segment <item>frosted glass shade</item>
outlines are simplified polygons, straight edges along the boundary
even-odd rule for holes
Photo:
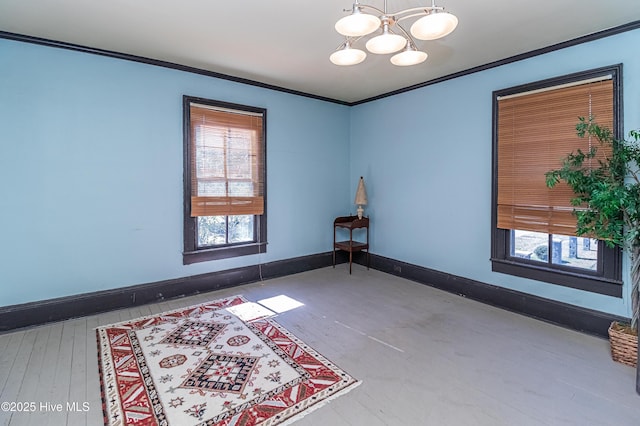
[[[381,22],[379,18],[373,15],[357,12],[355,12],[350,15],[344,17],[337,21],[335,28],[337,32],[343,35],[351,37],[357,37],[369,34],[377,30],[380,26]]]
[[[451,33],[456,27],[458,23],[457,17],[447,12],[431,12],[431,13],[419,19],[412,25],[410,30],[412,35],[418,39],[423,40],[434,40],[445,36]]]
[[[366,43],[366,47],[370,52],[378,54],[386,54],[396,52],[401,49],[405,47],[407,40],[403,37],[399,35],[386,32],[382,34],[372,38]]]
[[[330,55],[330,61],[336,65],[345,66],[358,64],[362,62],[366,57],[366,53],[362,50],[345,47],[346,48],[336,51]]]
[[[427,53],[421,51],[413,50],[406,50],[393,56],[390,60],[392,64],[399,66],[409,66],[418,64],[424,62],[428,57]]]

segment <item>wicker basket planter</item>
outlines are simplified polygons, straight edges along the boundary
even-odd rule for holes
[[[610,341],[611,352],[613,360],[633,367],[637,367],[637,358],[638,336],[629,326],[614,322],[610,326],[608,330]]]

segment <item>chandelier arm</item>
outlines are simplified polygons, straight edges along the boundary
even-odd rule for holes
[[[440,7],[433,8],[429,7],[424,8],[417,8],[405,10],[397,13],[393,16],[395,17],[401,14],[412,12],[423,11],[419,13],[412,13],[412,14],[395,18],[395,21],[398,22],[407,19],[419,16],[425,16],[429,14],[427,13],[436,10],[444,10],[444,8]]]
[[[394,19],[397,21],[406,19],[412,17],[425,15],[429,12],[437,10],[439,11],[443,11],[445,7],[433,6],[426,6],[406,9],[391,13],[385,12],[385,11],[374,6],[369,5],[360,3],[357,3],[357,6],[362,9],[370,9],[378,13],[383,16],[396,17],[400,15],[401,17]],[[415,13],[407,16],[401,16],[402,15],[414,12],[421,12],[419,13]]]
[[[365,36],[359,36],[355,37],[349,36],[345,36],[345,40],[334,50],[337,51],[343,49],[347,44],[352,47],[352,46]]]
[[[403,34],[404,34],[405,38],[407,38],[409,44],[410,43],[415,49],[416,43],[415,45],[415,41],[408,31],[407,32],[396,20],[396,24],[395,26],[400,29]]]
[[[377,12],[381,15],[385,15],[386,14],[385,11],[374,6],[369,5],[365,4],[358,3],[357,5],[361,8],[365,8],[373,10]]]
[[[434,6],[422,6],[424,7],[420,7],[405,9],[389,15],[394,15],[394,16],[413,12],[422,11],[425,15],[428,11],[429,12],[437,10],[441,11],[444,10],[444,7]]]
[[[364,37],[365,36],[359,36],[355,37],[351,36],[346,37],[351,45],[352,46]]]

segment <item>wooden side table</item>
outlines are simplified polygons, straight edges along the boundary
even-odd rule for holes
[[[349,252],[349,273],[352,274],[352,268],[353,252],[366,251],[367,255],[367,269],[369,269],[370,262],[369,249],[369,219],[367,216],[360,219],[356,216],[345,216],[343,217],[339,217],[334,220],[334,229],[333,262],[333,266],[335,269],[336,259],[336,250],[343,250]],[[366,228],[366,242],[361,242],[353,240],[353,229]],[[345,241],[336,242],[336,230],[339,228],[349,229],[349,239]]]

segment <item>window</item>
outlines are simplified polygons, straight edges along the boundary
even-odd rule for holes
[[[596,240],[575,236],[576,221],[571,203],[573,192],[568,185],[547,189],[544,172],[561,167],[561,158],[578,149],[588,151],[591,140],[577,137],[575,128],[579,117],[593,117],[599,124],[606,125],[621,135],[620,115],[621,91],[620,86],[622,66],[617,65],[497,91],[493,97],[493,153],[492,270],[500,272],[618,297],[622,295],[620,250],[607,247]],[[599,155],[607,154],[600,150]]]
[[[265,171],[266,149],[266,110],[262,109],[185,96],[184,103],[184,245],[183,264],[265,252],[266,247],[266,175]]]

